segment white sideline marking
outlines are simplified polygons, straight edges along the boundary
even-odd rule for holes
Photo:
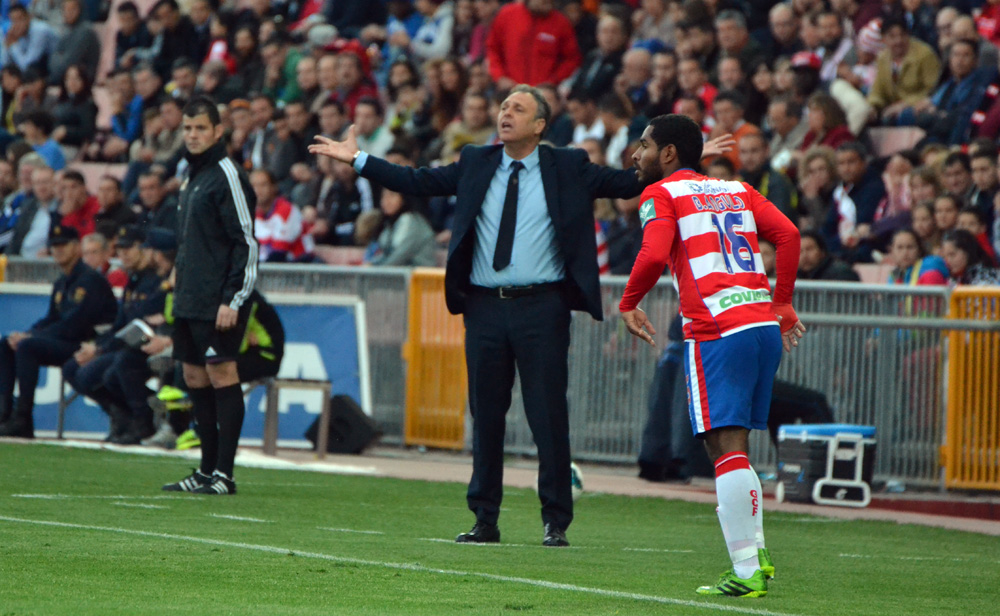
[[[385,534],[383,531],[362,530],[343,528],[321,527],[317,527],[318,530],[328,531],[333,532],[356,533],[360,534],[379,535]]]
[[[694,550],[678,549],[665,549],[643,548],[631,548],[625,547],[622,551],[644,552],[667,553],[694,553]]]
[[[260,519],[256,518],[222,514],[210,513],[206,516],[216,518],[236,521],[240,521],[258,523],[272,523],[268,520]]]
[[[552,547],[535,544],[507,543],[476,543],[472,542],[468,543],[458,543],[454,540],[442,538],[418,538],[417,541],[422,541],[451,544],[462,546],[471,546],[495,548],[503,548],[507,547],[518,548],[525,548],[553,550]],[[598,546],[566,546],[557,549],[561,550],[600,549],[606,549]]]
[[[0,521],[55,527],[106,532],[242,549],[281,555],[291,555],[312,559],[382,568],[461,577],[469,577],[593,595],[651,603],[674,605],[718,611],[765,616],[796,616],[792,614],[758,609],[743,608],[731,605],[686,600],[555,582],[479,572],[427,567],[418,564],[368,560],[273,546],[243,543],[198,537],[120,528],[0,516]]]
[[[11,494],[12,498],[40,499],[45,500],[82,499],[145,500],[166,500],[170,499],[193,500],[190,496],[170,495],[145,496],[123,495],[78,495],[56,494]]]
[[[111,503],[115,506],[128,507],[150,509],[169,509],[169,507],[158,505],[138,503],[130,503],[119,501]]]
[[[876,557],[907,561],[940,561],[965,562],[975,560],[970,558],[949,557],[919,556],[896,556],[849,554],[840,554],[839,556],[843,558],[866,559],[872,559]],[[995,562],[1000,562],[1000,561],[992,561]]]

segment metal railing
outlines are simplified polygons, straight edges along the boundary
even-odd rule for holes
[[[784,356],[778,377],[825,393],[839,422],[875,425],[877,442],[876,478],[934,485],[940,481],[939,448],[943,441],[945,381],[943,339],[944,331],[1000,330],[997,321],[947,320],[949,292],[945,287],[909,287],[802,281],[796,287],[795,306],[810,332],[795,352]],[[637,458],[658,351],[628,335],[617,316],[617,303],[625,287],[626,277],[608,277],[601,280],[606,319],[600,323],[581,313],[573,313],[569,392],[571,432],[574,456],[581,460],[634,463]],[[406,369],[402,354],[406,334],[409,269],[396,268],[266,265],[261,267],[260,288],[264,292],[353,294],[366,301],[375,418],[389,443],[403,443]],[[677,310],[677,296],[669,282],[661,281],[641,304],[660,331],[657,342],[660,349],[666,342],[666,327]],[[535,450],[524,415],[519,385],[515,387],[505,442],[510,453],[531,455]],[[5,280],[12,282],[52,281],[58,274],[51,262],[9,259]],[[765,433],[755,434],[751,444],[753,463],[760,470],[775,468],[775,453]]]

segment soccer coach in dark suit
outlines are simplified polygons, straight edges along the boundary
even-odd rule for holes
[[[602,321],[592,200],[597,197],[628,198],[641,194],[634,170],[619,171],[591,164],[583,150],[540,145],[551,112],[539,90],[522,85],[514,88],[501,107],[496,126],[502,145],[463,148],[460,161],[444,167],[415,169],[399,166],[359,151],[352,126],[342,143],[319,137],[309,151],[352,163],[359,174],[392,190],[416,196],[458,196],[446,270],[446,303],[452,314],[464,314],[470,407],[473,417],[473,472],[466,499],[477,520],[471,531],[458,536],[457,542],[499,542],[500,534],[497,524],[501,504],[505,423],[517,365],[521,380],[525,411],[539,455],[538,486],[546,546],[567,546],[565,532],[573,518],[567,393],[570,310],[583,310]]]

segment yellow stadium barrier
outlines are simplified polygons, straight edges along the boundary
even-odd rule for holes
[[[947,415],[945,441],[941,453],[945,474],[945,485],[949,488],[1000,490],[1000,332],[955,330],[949,333]],[[978,287],[959,287],[951,295],[949,318],[1000,321],[1000,288]]]
[[[461,317],[449,314],[444,300],[444,269],[420,268],[414,270],[410,282],[407,339],[403,347],[403,356],[407,363],[405,425],[404,442],[408,445],[420,445],[451,449],[463,449],[467,390],[467,375],[464,351],[464,325]]]
[[[7,256],[0,253],[0,282],[4,282],[5,278],[7,263]]]

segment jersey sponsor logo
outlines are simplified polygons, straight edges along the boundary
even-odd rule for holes
[[[642,226],[654,219],[656,215],[655,212],[654,199],[650,198],[643,202],[640,208],[639,213]]]
[[[719,302],[719,308],[726,309],[746,303],[756,303],[766,301],[770,301],[770,294],[762,290],[750,290],[732,293],[721,298]]]

